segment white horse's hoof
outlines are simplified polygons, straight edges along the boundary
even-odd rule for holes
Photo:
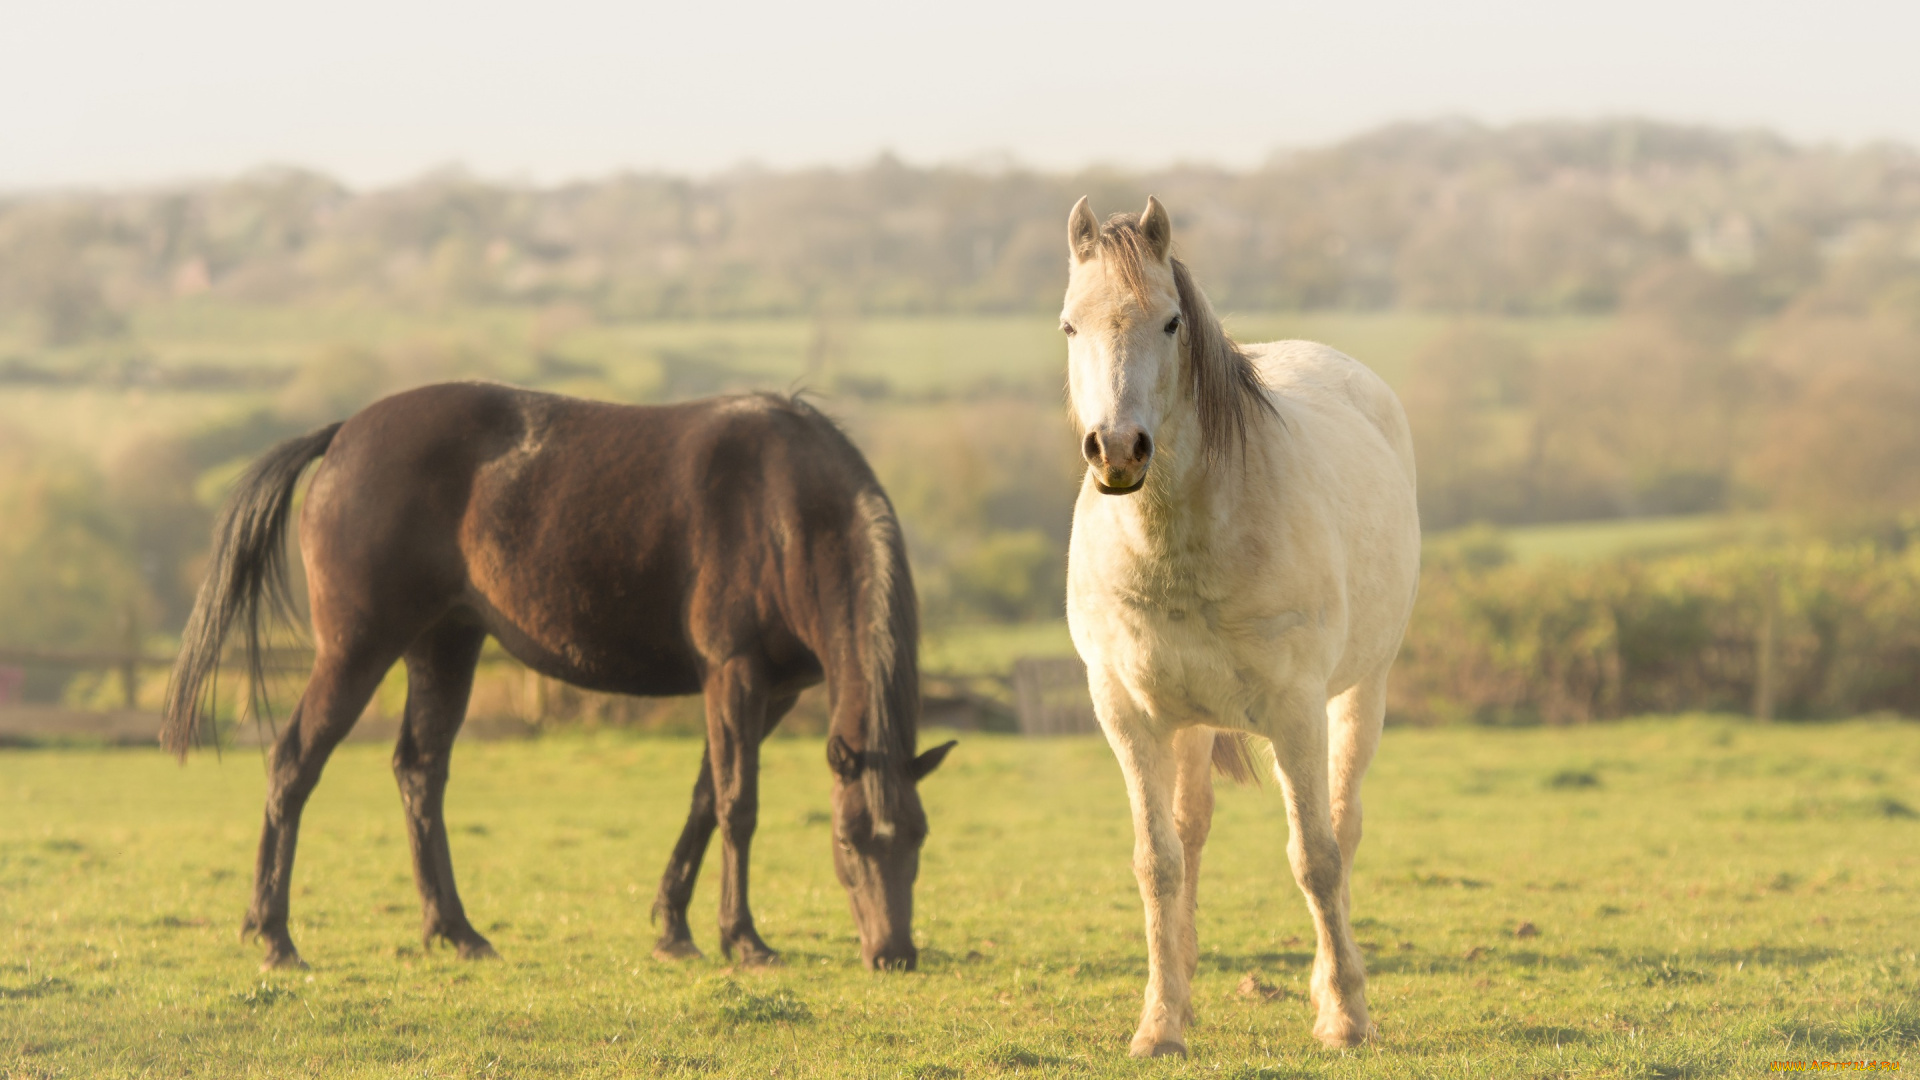
[[[1369,1020],[1356,1024],[1343,1015],[1336,1015],[1331,1020],[1315,1024],[1314,1035],[1325,1046],[1332,1049],[1340,1049],[1357,1047],[1377,1035],[1377,1029]]]
[[[1130,1055],[1135,1058],[1184,1057],[1188,1056],[1188,1049],[1182,1041],[1171,1039],[1157,1040],[1149,1036],[1141,1035],[1135,1037],[1130,1046]]]

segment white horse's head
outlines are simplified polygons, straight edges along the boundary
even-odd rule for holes
[[[1102,226],[1083,197],[1069,217],[1070,276],[1060,324],[1069,341],[1069,393],[1083,453],[1096,488],[1107,495],[1125,495],[1141,489],[1163,438],[1177,431],[1185,440],[1179,451],[1185,460],[1215,462],[1229,449],[1244,446],[1252,416],[1261,413],[1277,417],[1250,360],[1225,334],[1209,303],[1182,262],[1171,256],[1171,220],[1161,203],[1150,197],[1142,215],[1116,214]]]
[[[1081,449],[1101,493],[1127,495],[1144,485],[1154,454],[1156,435],[1180,392],[1182,307],[1170,253],[1172,224],[1166,210],[1151,196],[1143,215],[1117,215],[1103,228],[1084,197],[1075,204],[1069,218],[1070,275],[1060,325],[1068,337],[1070,406],[1082,437]]]

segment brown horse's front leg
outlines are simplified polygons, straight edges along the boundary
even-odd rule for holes
[[[703,955],[692,939],[687,913],[700,868],[717,822],[715,806],[714,779],[710,750],[703,750],[700,769],[693,792],[689,815],[662,879],[652,911],[653,918],[661,925],[661,933],[652,954],[659,960],[693,959]]]
[[[663,875],[651,914],[662,929],[652,955],[659,960],[693,959],[703,955],[692,939],[687,913],[704,857],[718,822],[715,804],[714,777],[710,750],[703,747],[703,754],[692,797],[689,816]],[[797,701],[797,694],[775,701],[766,709],[766,719],[759,737],[765,738]]]
[[[709,677],[706,692],[709,755],[714,784],[716,817],[723,841],[723,873],[720,903],[720,942],[722,953],[747,965],[776,964],[779,956],[757,935],[749,905],[748,886],[751,843],[757,820],[757,789],[760,741],[764,731],[766,696],[753,662],[737,657],[716,666]]]

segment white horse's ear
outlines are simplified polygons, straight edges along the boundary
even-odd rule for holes
[[[1157,199],[1150,195],[1145,210],[1140,218],[1139,229],[1143,237],[1147,241],[1150,253],[1157,260],[1165,259],[1171,245],[1171,220],[1167,212]]]
[[[1099,236],[1099,223],[1090,207],[1088,197],[1083,196],[1074,206],[1070,214],[1068,234],[1070,252],[1075,262],[1084,262],[1093,257]]]

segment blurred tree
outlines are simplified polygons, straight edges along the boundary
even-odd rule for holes
[[[1536,380],[1528,485],[1541,519],[1609,515],[1556,504],[1578,491],[1588,500],[1602,493],[1616,515],[1694,513],[1723,509],[1729,496],[1734,465],[1747,439],[1755,409],[1758,378],[1753,364],[1720,347],[1700,344],[1657,319],[1627,319],[1595,341],[1549,355]]]
[[[379,397],[390,386],[391,376],[387,362],[373,350],[351,347],[330,347],[318,351],[300,367],[294,379],[281,391],[276,402],[276,412],[298,425],[314,426],[345,418]]]
[[[1620,308],[1623,315],[1659,324],[1686,341],[1707,348],[1726,349],[1764,310],[1752,275],[1715,272],[1691,260],[1675,258],[1651,265],[1627,285]]]
[[[0,215],[0,308],[10,307],[29,316],[43,345],[60,346],[117,333],[124,328],[124,318],[107,300],[103,275],[88,261],[111,235],[88,207],[54,204],[38,212]]]
[[[1776,506],[1830,521],[1895,515],[1920,509],[1920,372],[1920,327],[1907,313],[1852,317],[1800,313],[1771,329],[1766,348],[1776,376],[1762,440],[1745,463],[1753,480],[1774,493]]]
[[[123,522],[110,503],[102,478],[81,460],[51,452],[0,429],[0,546],[0,643],[27,648],[116,648],[123,643],[128,616],[146,626],[153,610]]]
[[[1528,399],[1536,363],[1523,341],[1477,324],[1462,323],[1444,332],[1416,355],[1402,398],[1414,434],[1422,521],[1428,529],[1442,529],[1475,520],[1512,521],[1524,511],[1526,498],[1518,465],[1519,451],[1510,435],[1517,408]]]
[[[956,560],[951,569],[948,599],[956,616],[1009,622],[1058,617],[1062,614],[1065,591],[1065,549],[1038,529],[990,532]]]
[[[913,405],[879,402],[865,404],[846,419],[894,502],[908,542],[928,624],[968,619],[1004,619],[1059,615],[1064,598],[1065,553],[1074,497],[1084,471],[1059,405],[1009,397],[987,397],[974,400]]]
[[[152,606],[149,628],[174,633],[184,625],[204,571],[204,558],[212,525],[212,514],[196,495],[196,484],[203,470],[185,439],[158,436],[145,438],[129,446],[110,462],[105,478],[104,497],[121,523],[116,539],[139,572]]]

